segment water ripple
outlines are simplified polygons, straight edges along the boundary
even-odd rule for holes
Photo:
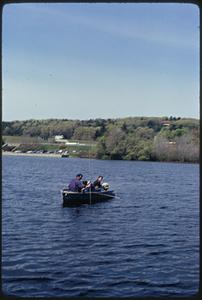
[[[89,297],[107,297],[190,296],[197,292],[199,285],[199,230],[198,179],[198,169],[196,165],[146,163],[142,162],[101,161],[93,160],[94,174],[87,173],[89,160],[81,159],[55,160],[50,158],[22,157],[3,157],[3,163],[2,240],[2,283],[4,294],[12,296],[27,297],[72,297],[76,296]],[[73,174],[78,172],[78,167],[81,172],[85,173],[87,178],[96,177],[97,173],[106,174],[107,180],[118,193],[119,197],[109,202],[70,208],[62,208],[60,190],[71,178]],[[127,182],[127,189],[123,190],[120,182]]]

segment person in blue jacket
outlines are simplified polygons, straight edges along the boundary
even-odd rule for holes
[[[77,174],[75,178],[72,180],[71,181],[68,186],[68,189],[73,192],[81,192],[84,187],[84,186],[81,181],[81,180],[83,177],[83,175],[81,174]]]

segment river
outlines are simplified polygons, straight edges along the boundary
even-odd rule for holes
[[[48,296],[57,297],[87,296],[92,297],[167,296],[186,296],[195,295],[199,288],[199,165],[195,164],[162,163],[154,162],[114,161],[90,160],[86,159],[12,156],[4,155],[2,159],[3,168],[2,217],[2,286],[4,295],[42,297]],[[84,179],[94,179],[99,175],[103,175],[105,180],[116,193],[117,197],[107,202],[77,207],[63,207],[60,191],[78,173],[84,173]]]

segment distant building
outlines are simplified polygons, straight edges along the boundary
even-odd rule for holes
[[[62,135],[56,135],[55,138],[55,142],[62,142],[64,138],[64,136]]]
[[[66,143],[67,141],[68,140],[64,139],[64,135],[56,135],[55,138],[55,142],[58,143]]]
[[[68,142],[68,141],[64,144],[67,145],[79,145],[79,142]]]
[[[72,142],[74,141],[67,141],[67,139],[65,145],[79,146],[86,146],[89,144],[81,143],[78,141]]]
[[[79,143],[79,141],[68,141],[66,138],[65,140],[63,135],[56,135],[55,138],[55,142],[60,143],[65,143],[65,145],[76,146],[85,146],[88,144],[83,143]]]
[[[169,142],[168,143],[168,144],[173,145],[177,144],[175,143],[177,142],[171,141]]]
[[[161,124],[162,125],[166,127],[170,126],[170,122],[168,121],[162,121],[160,122]]]

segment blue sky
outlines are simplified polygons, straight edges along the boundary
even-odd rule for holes
[[[3,18],[3,121],[18,120],[56,118],[78,119],[101,118],[112,118],[132,116],[174,116],[199,118],[199,8],[193,4],[123,4],[119,3],[93,4],[55,4],[21,4],[4,5]]]

